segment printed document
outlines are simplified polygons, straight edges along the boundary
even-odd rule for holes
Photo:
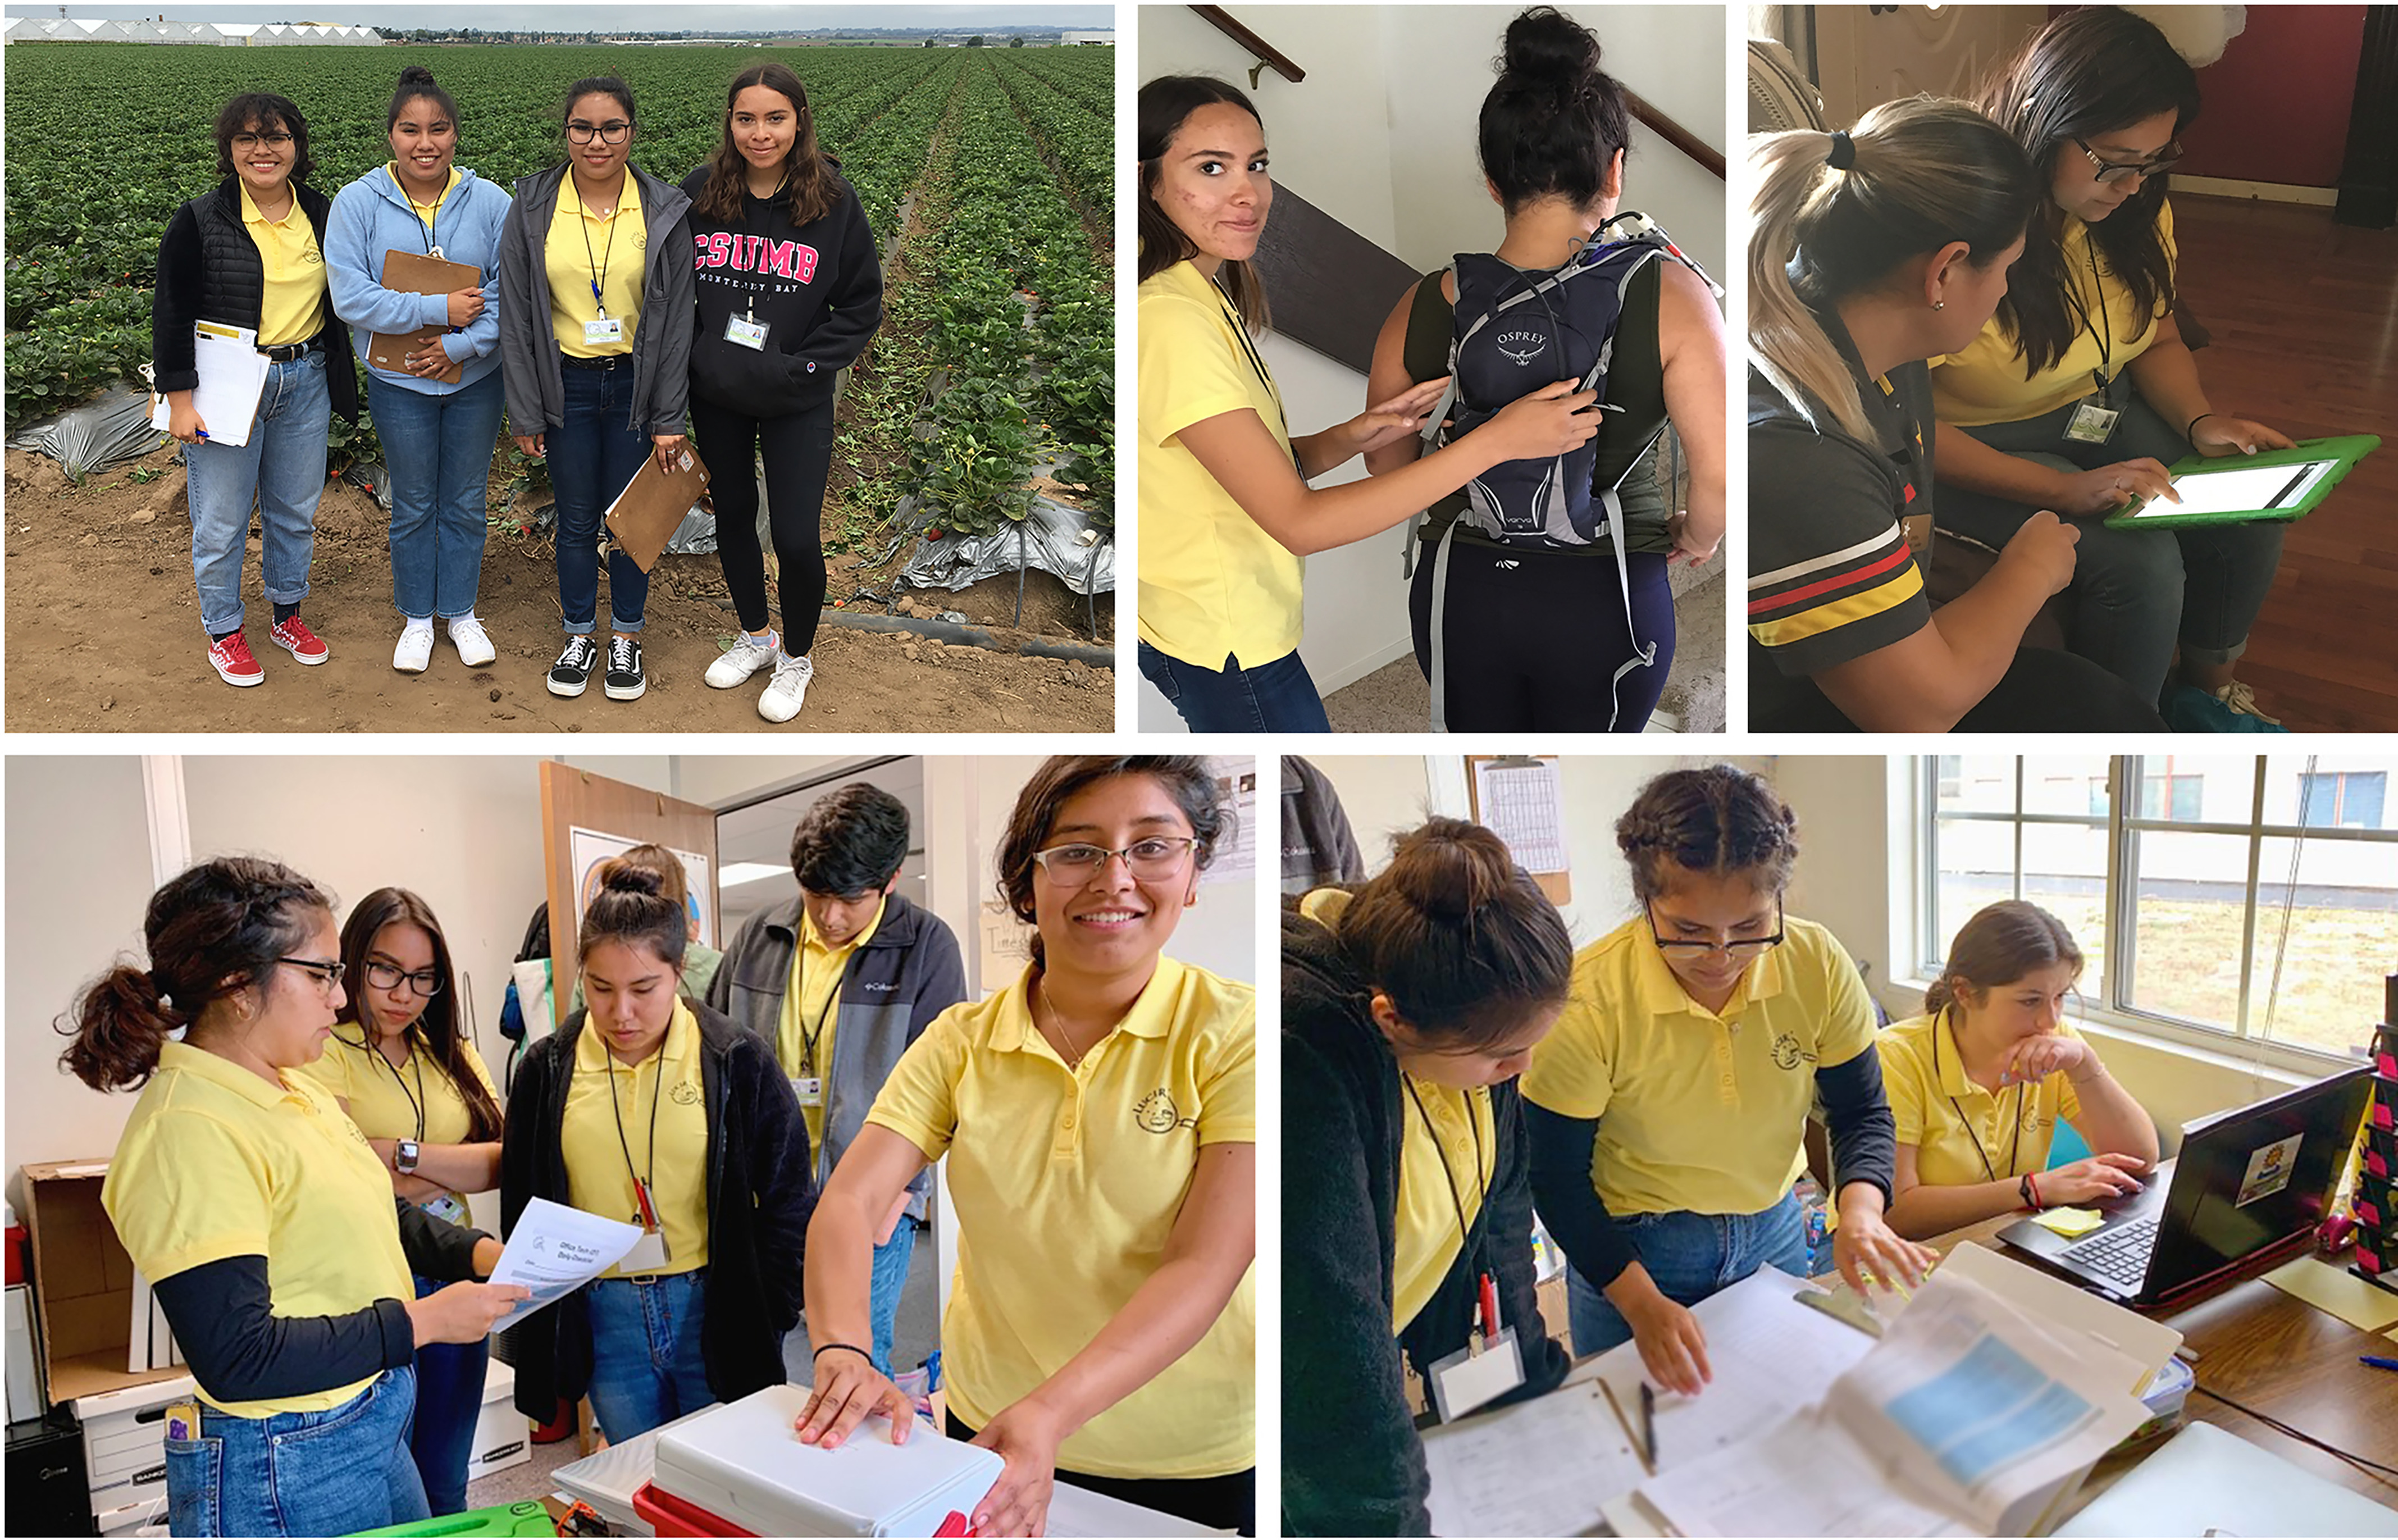
[[[508,1236],[502,1257],[489,1281],[527,1286],[533,1293],[494,1326],[493,1331],[505,1331],[588,1282],[621,1260],[641,1236],[640,1228],[538,1197],[532,1199]]]

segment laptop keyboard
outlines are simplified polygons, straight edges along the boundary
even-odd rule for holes
[[[2109,1228],[2100,1234],[2068,1247],[2061,1255],[2083,1269],[2100,1277],[2127,1294],[2136,1293],[2143,1284],[2157,1239],[2158,1219],[2148,1217]]]

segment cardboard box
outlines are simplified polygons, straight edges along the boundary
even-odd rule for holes
[[[28,1164],[22,1169],[26,1200],[24,1218],[32,1236],[33,1267],[47,1395],[54,1403],[187,1377],[182,1368],[171,1366],[136,1372],[127,1370],[136,1270],[100,1203],[107,1159]]]
[[[166,1489],[165,1415],[168,1406],[195,1394],[195,1384],[187,1374],[76,1399],[74,1406],[81,1425],[93,1510],[103,1533],[110,1533],[109,1514],[155,1498],[163,1501]],[[118,1520],[119,1529],[130,1521]]]
[[[493,1360],[489,1366],[474,1440],[470,1446],[466,1467],[468,1482],[505,1468],[529,1462],[532,1424],[513,1406],[514,1380],[511,1367]]]

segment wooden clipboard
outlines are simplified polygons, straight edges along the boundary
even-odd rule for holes
[[[446,295],[482,285],[479,268],[426,254],[393,249],[387,250],[381,280],[384,287],[394,291],[427,295]],[[407,334],[371,334],[367,357],[370,365],[395,373],[408,373],[405,357],[450,331],[446,326],[432,326]],[[432,377],[445,384],[457,384],[463,376],[463,363],[452,362],[442,373]]]
[[[677,452],[673,472],[661,471],[654,453],[645,455],[639,470],[604,514],[604,522],[617,543],[645,573],[652,571],[664,547],[708,485],[708,472],[689,442]]]

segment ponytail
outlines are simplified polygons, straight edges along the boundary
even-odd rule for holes
[[[2003,131],[1965,103],[1920,95],[1874,107],[1847,134],[1803,129],[1751,138],[1748,156],[1754,174],[1749,244],[1750,337],[1756,366],[1820,433],[1826,428],[1819,406],[1851,437],[1871,442],[1873,435],[1852,373],[1815,312],[1879,284],[1901,263],[1961,240],[1975,265],[1987,265],[2023,235],[2044,193],[2021,148]]]
[[[71,1032],[74,1038],[59,1059],[62,1067],[92,1088],[104,1091],[141,1087],[155,1071],[165,1042],[187,1021],[163,999],[150,973],[121,964],[85,987],[60,1030]]]

